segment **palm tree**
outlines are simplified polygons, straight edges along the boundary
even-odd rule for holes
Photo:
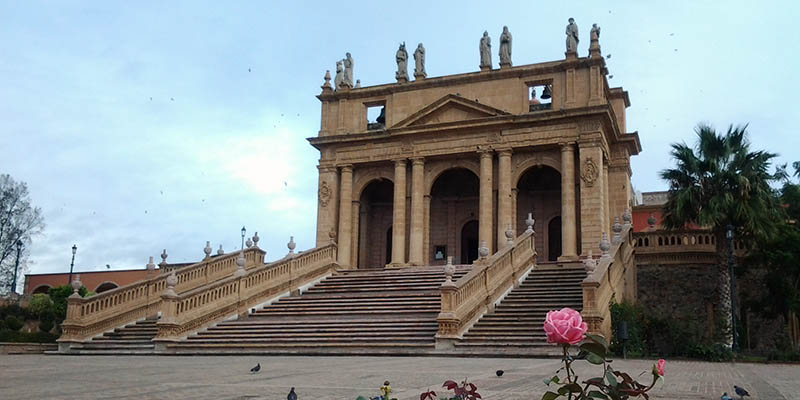
[[[682,143],[672,143],[671,157],[676,161],[676,168],[661,170],[660,177],[669,183],[668,200],[664,206],[663,223],[666,229],[684,229],[689,223],[711,229],[715,237],[716,251],[719,258],[719,282],[717,286],[719,309],[731,328],[732,316],[730,297],[730,285],[731,277],[725,260],[728,249],[725,233],[729,224],[735,227],[736,238],[745,242],[770,237],[775,234],[781,211],[775,191],[771,188],[770,183],[779,180],[780,173],[769,173],[771,160],[777,155],[763,151],[751,151],[745,126],[730,127],[724,135],[717,134],[713,127],[701,123],[696,127],[697,142],[694,148]],[[728,342],[732,342],[733,329],[729,329]]]

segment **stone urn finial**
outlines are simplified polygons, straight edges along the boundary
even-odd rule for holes
[[[223,245],[221,244],[220,244],[218,249],[217,251],[217,255],[224,255]]]
[[[154,258],[155,257],[150,256],[149,259],[148,263],[146,265],[146,272],[147,276],[148,276],[152,275],[155,269]]]
[[[289,249],[289,254],[294,254],[294,249],[296,248],[296,244],[293,239],[293,236],[290,236],[290,240],[287,244],[287,248]]]
[[[599,242],[599,246],[602,252],[601,258],[606,258],[610,257],[609,252],[608,254],[609,249],[610,251],[611,245],[609,241],[608,242],[607,233],[603,231],[601,241]]]
[[[452,278],[455,272],[455,267],[452,263],[453,259],[452,255],[447,257],[447,262],[444,268],[445,277],[447,282],[452,282]]]
[[[613,235],[612,240],[612,244],[617,244],[622,242],[621,235],[622,229],[623,229],[622,225],[619,220],[619,217],[614,217],[614,223],[612,227]]]
[[[331,71],[327,70],[324,76],[324,83],[321,87],[324,91],[333,89],[331,83],[330,84],[331,78],[330,72]]]
[[[161,252],[160,256],[162,260],[159,264],[159,266],[163,266],[167,265],[166,260],[168,256],[166,249],[163,249],[162,254]]]
[[[251,238],[248,238],[245,243],[245,244],[247,248],[251,248],[253,246],[253,242]]]
[[[647,220],[649,227],[652,231],[653,229],[654,231],[657,220],[653,213],[651,212]]]
[[[588,253],[587,258],[583,260],[586,271],[590,274],[594,272],[596,268],[596,262],[593,257],[592,250],[590,249]]]
[[[488,257],[489,253],[489,248],[488,250],[487,244],[485,240],[480,241],[480,246],[478,250],[480,258],[484,258]]]
[[[203,249],[205,254],[205,258],[209,258],[212,252],[212,249],[210,245],[210,241],[207,241],[206,244],[205,248]]]
[[[622,216],[623,224],[628,225],[630,225],[632,221],[632,217],[631,210],[628,206],[628,208],[626,208]]]
[[[177,297],[177,293],[175,292],[175,288],[178,282],[178,279],[175,273],[174,268],[167,277],[166,282],[167,287],[163,295],[170,297]]]
[[[254,247],[258,247],[258,243],[260,239],[259,235],[258,237],[258,232],[255,232],[254,236],[252,238]]]
[[[525,221],[527,227],[526,232],[534,232],[534,226],[535,220],[532,215],[534,215],[532,213],[528,213],[528,217]]]
[[[509,246],[513,245],[514,241],[514,231],[511,224],[508,224],[505,233],[507,244]]]
[[[237,259],[236,260],[237,269],[234,274],[235,277],[242,277],[246,275],[245,264],[244,250],[241,250]]]
[[[72,282],[70,283],[73,290],[73,294],[68,297],[72,298],[81,297],[79,293],[78,294],[79,289],[83,286],[81,281],[80,280],[80,276],[79,274],[75,274],[75,276]]]

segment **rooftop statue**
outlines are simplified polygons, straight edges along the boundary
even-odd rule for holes
[[[573,18],[569,18],[569,23],[566,28],[566,53],[576,53],[579,40],[578,28],[575,23]]]
[[[408,54],[405,48],[405,44],[403,41],[400,45],[396,53],[397,70],[396,75],[396,79],[399,81],[408,79],[407,68],[407,64]]]
[[[512,41],[512,37],[506,25],[503,28],[503,32],[500,37],[500,42],[499,57],[501,66],[506,65],[511,65]]]
[[[340,88],[343,82],[344,77],[343,70],[343,60],[341,60],[336,62],[336,72],[334,80],[334,85],[337,90]]]
[[[353,65],[354,63],[350,53],[346,52],[346,57],[343,61],[344,65],[344,83],[347,87],[352,88],[353,86]]]
[[[593,41],[598,40],[600,35],[600,27],[598,27],[596,23],[594,23],[591,29],[590,34],[590,40]]]
[[[417,48],[414,53],[415,65],[415,69],[414,74],[415,78],[426,77],[425,64],[425,49],[422,43],[419,43]]]
[[[486,68],[491,69],[492,64],[491,57],[491,41],[486,30],[480,40],[479,48],[480,54],[480,69],[485,69]]]

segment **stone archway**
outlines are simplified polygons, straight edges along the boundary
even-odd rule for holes
[[[119,287],[120,286],[115,283],[116,282],[106,281],[97,286],[94,291],[98,294]]]
[[[445,170],[438,175],[432,183],[430,190],[429,225],[430,260],[432,265],[440,265],[446,263],[446,256],[453,256],[455,264],[462,264],[467,263],[460,251],[461,246],[461,234],[464,227],[462,221],[477,220],[478,216],[479,192],[479,182],[478,175],[469,169],[457,167]],[[437,259],[436,254],[439,250],[443,250],[444,258]]]
[[[33,294],[48,294],[49,290],[50,288],[51,290],[51,286],[46,284],[43,284],[38,286],[30,293]]]
[[[535,220],[534,230],[536,231],[535,245],[540,260],[555,260],[560,255],[561,243],[561,237],[550,237],[549,232],[549,225],[557,216],[560,222],[561,204],[561,174],[554,167],[538,164],[530,167],[520,174],[516,183],[517,195],[516,203],[517,207],[516,213],[517,217],[517,233],[526,230],[525,222],[528,212],[532,213]],[[557,250],[559,254],[549,254]]]
[[[472,262],[478,258],[479,236],[479,230],[478,232],[479,225],[477,219],[472,219],[464,224],[460,233],[460,264],[472,264]]]
[[[394,184],[390,179],[378,178],[366,183],[359,196],[358,219],[358,231],[356,247],[358,250],[356,264],[359,268],[382,268],[387,264],[385,260],[390,259],[391,245],[387,246],[383,238],[384,234],[392,225]]]

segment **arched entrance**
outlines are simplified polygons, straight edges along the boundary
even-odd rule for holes
[[[517,209],[516,213],[517,219],[517,232],[522,232],[526,229],[525,222],[528,213],[532,213],[535,220],[534,230],[536,231],[535,245],[540,260],[555,261],[561,254],[560,220],[561,206],[561,175],[557,170],[549,166],[535,165],[524,172],[520,177],[517,183]],[[551,228],[557,219],[558,235]]]
[[[117,283],[111,282],[103,282],[95,289],[95,293],[102,293],[104,292],[118,287]]]
[[[462,264],[470,264],[478,258],[478,233],[479,235],[478,229],[479,227],[478,220],[471,220],[465,224],[461,230],[460,239],[461,237],[461,255],[460,259]]]
[[[465,246],[469,247],[471,242],[464,240],[464,233],[468,233],[467,238],[471,237],[471,226],[467,226],[478,217],[479,187],[479,180],[477,175],[468,169],[462,168],[454,168],[445,171],[435,179],[431,187],[429,229],[430,252],[429,257],[431,264],[436,265],[445,264],[447,256],[453,256],[455,264],[465,264],[471,262],[469,252],[461,247]],[[477,242],[477,220],[475,226],[474,240]],[[474,248],[477,255],[477,243]]]
[[[357,264],[358,268],[383,268],[391,257],[391,231],[393,207],[393,183],[387,179],[376,179],[369,183],[362,192],[359,198],[360,203],[358,220],[358,255]],[[386,234],[390,239],[384,240]]]
[[[562,247],[561,238],[562,240],[561,230],[562,226],[561,221],[561,216],[553,217],[548,224],[547,236],[548,240],[548,250],[547,261],[557,261],[558,256],[562,254]]]

